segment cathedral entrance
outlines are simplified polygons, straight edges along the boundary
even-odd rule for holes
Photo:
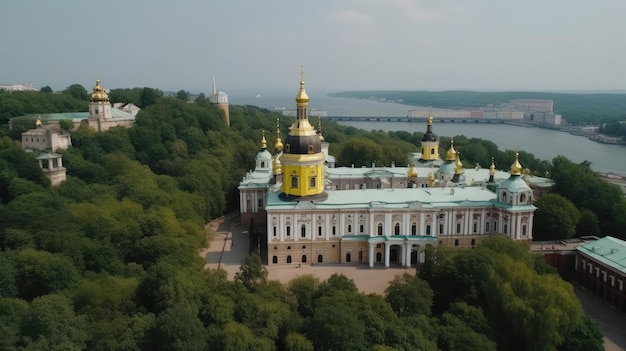
[[[399,251],[399,246],[395,245],[390,247],[389,256],[390,254],[389,261],[391,263],[398,263]]]

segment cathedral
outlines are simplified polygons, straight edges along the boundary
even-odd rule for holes
[[[525,176],[517,153],[509,172],[497,171],[493,161],[489,168],[464,169],[452,141],[444,162],[439,156],[439,138],[433,131],[433,117],[428,118],[427,130],[422,139],[421,152],[411,156],[411,163],[407,166],[335,167],[334,158],[328,153],[329,145],[324,139],[319,123],[316,130],[308,119],[308,101],[303,74],[296,100],[297,116],[283,142],[278,123],[273,155],[268,149],[264,133],[261,142],[261,150],[256,156],[255,169],[247,173],[239,184],[241,223],[259,225],[267,246],[267,260],[269,265],[331,263],[366,264],[370,267],[398,265],[407,267],[424,261],[424,251],[427,245],[441,245],[470,248],[485,238],[497,234],[530,244],[532,239],[534,189],[551,183],[543,178]]]

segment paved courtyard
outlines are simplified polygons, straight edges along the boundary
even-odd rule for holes
[[[396,276],[407,272],[414,275],[416,270],[398,267],[386,269],[382,266],[370,269],[366,264],[355,265],[321,264],[313,264],[302,265],[294,264],[292,265],[276,265],[268,266],[268,279],[286,283],[298,275],[311,274],[324,281],[334,273],[343,274],[354,281],[361,292],[383,294],[390,281]],[[226,215],[223,221],[214,222],[214,228],[217,233],[207,248],[199,254],[206,259],[205,268],[215,269],[219,267],[227,272],[229,279],[233,279],[241,264],[248,253],[249,240],[247,230],[239,221],[238,213]],[[626,314],[616,311],[589,292],[576,287],[575,291],[586,313],[598,322],[602,332],[605,336],[605,350],[610,351],[626,351]]]
[[[386,269],[382,267],[368,268],[367,264],[344,265],[334,264],[320,264],[316,263],[301,265],[297,264],[268,266],[268,279],[287,283],[292,279],[300,275],[311,274],[323,281],[335,273],[340,273],[354,280],[359,290],[365,293],[374,293],[383,294],[390,281],[397,275],[405,273],[415,274],[415,270],[399,267],[393,267]],[[227,272],[229,279],[233,279],[241,264],[248,253],[248,234],[245,227],[240,224],[237,216],[231,214],[226,216],[223,223],[216,227],[217,233],[207,249],[202,251],[201,255],[206,258],[205,268],[215,269],[219,267]]]

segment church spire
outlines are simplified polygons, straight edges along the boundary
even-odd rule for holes
[[[262,131],[262,138],[261,143],[261,147],[264,151],[267,147],[267,142],[265,137],[265,133],[263,129]]]
[[[277,127],[276,125],[276,140],[274,146],[276,152],[278,152],[282,150],[283,149],[283,145],[282,140],[280,134],[280,121],[278,117],[276,120]]]
[[[522,166],[519,161],[519,152],[516,152],[515,157],[515,161],[511,166],[510,171],[511,175],[515,175],[518,176],[522,174],[522,170],[523,170]]]

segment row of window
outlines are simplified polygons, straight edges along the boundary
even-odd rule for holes
[[[610,286],[615,286],[617,281],[619,291],[623,291],[623,281],[615,278],[615,276],[607,273],[602,266],[595,266],[591,263],[586,263],[586,261],[582,260],[582,271],[588,271],[590,275],[592,275],[606,283],[609,283]],[[594,271],[595,268],[595,273]]]
[[[379,223],[377,227],[377,236],[383,236],[383,224]],[[300,234],[303,239],[307,236],[306,229],[306,225],[302,224]],[[400,235],[400,224],[396,223],[394,227],[394,235]],[[417,225],[414,223],[411,227],[411,235],[417,235]],[[525,223],[522,227],[522,236],[527,236],[527,227]],[[426,235],[431,236],[431,225],[426,225]],[[291,226],[286,226],[286,236],[291,237]],[[478,233],[478,224],[476,221],[473,225],[473,233]],[[444,234],[444,225],[442,222],[439,226],[439,234]],[[457,223],[456,230],[457,235],[461,233],[461,223]],[[317,232],[318,236],[322,236],[322,226],[317,226]],[[490,224],[488,221],[485,225],[485,232],[490,232]],[[336,226],[331,226],[332,235],[336,236]],[[364,233],[364,225],[360,224],[359,227],[359,233]],[[352,225],[348,225],[347,230],[348,234],[352,234]],[[504,234],[508,234],[508,224],[504,224]],[[273,226],[273,236],[277,237],[277,227]]]
[[[40,141],[39,138],[35,138],[37,139],[31,137],[30,140],[30,142],[35,142],[35,139],[37,143],[38,142]],[[29,141],[27,136],[25,139],[26,143],[27,142]],[[46,142],[46,139],[44,138],[43,137],[42,142]]]
[[[292,176],[291,179],[291,188],[298,188],[298,177],[296,176]],[[316,177],[310,177],[309,180],[309,187],[312,189],[316,188]]]
[[[318,255],[317,260],[318,263],[323,263],[323,255]],[[274,264],[280,263],[278,262],[278,258],[277,256],[273,256],[272,261],[273,265]],[[292,263],[292,256],[290,255],[288,255],[286,259],[286,263]],[[306,263],[307,261],[307,257],[306,255],[302,255],[301,260],[302,263]]]

